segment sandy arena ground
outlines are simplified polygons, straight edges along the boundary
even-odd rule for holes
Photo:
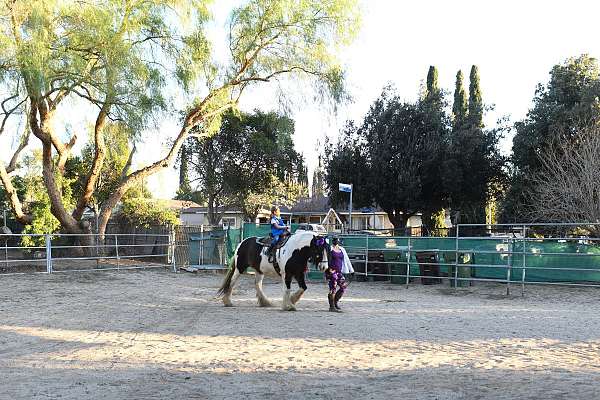
[[[244,277],[233,298],[236,308],[224,308],[213,296],[222,279],[220,275],[140,271],[11,276],[0,276],[0,399],[416,399],[600,399],[600,290],[591,288],[528,287],[526,296],[504,297],[504,286],[482,284],[455,292],[446,285],[424,286],[413,283],[409,289],[387,283],[353,283],[343,301],[344,314],[326,312],[326,286],[323,282],[312,283],[297,312],[283,312],[277,308],[258,308],[255,303],[252,277]],[[280,284],[266,280],[266,293],[280,305]]]

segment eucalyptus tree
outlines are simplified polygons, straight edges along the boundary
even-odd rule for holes
[[[1,14],[2,46],[0,60],[4,101],[17,112],[26,107],[29,130],[42,144],[44,184],[50,200],[52,212],[66,231],[77,233],[82,231],[81,216],[93,197],[107,152],[103,134],[107,125],[116,120],[128,127],[133,144],[155,114],[164,108],[171,89],[179,87],[189,101],[182,111],[178,131],[166,138],[170,144],[165,154],[142,168],[126,173],[102,205],[100,213],[100,233],[104,232],[113,209],[127,191],[151,175],[172,165],[183,143],[191,136],[209,136],[218,130],[224,112],[236,107],[242,95],[255,85],[278,83],[286,88],[286,82],[310,82],[319,95],[337,102],[344,99],[343,71],[336,57],[342,47],[350,43],[357,33],[359,22],[356,0],[247,0],[231,11],[228,26],[227,61],[219,61],[207,37],[210,19],[209,0],[97,0],[89,2],[38,0],[6,0]],[[72,103],[82,101],[96,108],[93,134],[94,158],[81,193],[72,212],[65,206],[62,196],[62,173],[77,140],[76,133],[66,137],[56,128],[58,118],[69,120],[80,117],[71,112]],[[10,175],[0,170],[3,184],[10,194]],[[16,194],[10,196],[14,210],[20,205]]]

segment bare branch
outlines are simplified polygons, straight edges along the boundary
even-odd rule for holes
[[[542,167],[540,172],[533,175],[532,180],[533,184],[530,190],[532,201],[528,206],[528,214],[534,220],[549,222],[600,222],[600,156],[600,132],[598,126],[589,126],[579,132],[577,141],[564,140],[561,144],[553,146],[540,157]]]
[[[30,129],[26,128],[19,145],[12,156],[8,166],[6,168],[7,173],[10,174],[17,169],[18,160],[21,152],[25,149],[28,144],[30,135]]]

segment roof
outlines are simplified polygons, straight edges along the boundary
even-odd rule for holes
[[[320,196],[304,198],[299,199],[292,207],[280,206],[280,211],[284,214],[304,215],[309,214],[325,214],[330,210],[329,199],[327,196],[320,195]]]
[[[168,208],[173,209],[186,209],[192,207],[201,207],[200,205],[192,201],[183,200],[167,199],[156,199],[164,203]]]
[[[203,214],[208,213],[208,207],[204,207],[197,205],[195,206],[189,207],[182,210],[182,213],[189,214]],[[224,211],[221,209],[217,209],[216,212],[220,213],[222,212],[226,214],[240,214],[243,212],[240,210],[233,209]]]

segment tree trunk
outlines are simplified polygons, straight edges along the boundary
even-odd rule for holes
[[[77,220],[81,219],[86,207],[89,203],[93,195],[96,188],[96,184],[100,175],[105,157],[105,144],[103,132],[107,117],[108,103],[105,102],[97,117],[94,130],[94,137],[95,153],[93,163],[90,172],[87,177],[83,192],[77,203],[76,207],[72,215]]]
[[[179,152],[181,147],[189,135],[190,130],[207,119],[225,111],[231,108],[235,103],[234,101],[227,103],[221,107],[207,113],[203,115],[203,107],[213,97],[209,95],[196,108],[189,112],[184,121],[181,129],[177,137],[165,157],[148,166],[134,172],[127,176],[103,205],[100,213],[99,232],[102,237],[105,233],[107,225],[113,209],[131,187],[140,182],[145,178],[171,166],[175,160]]]
[[[394,225],[394,234],[401,236],[406,236],[406,225],[409,218],[415,213],[405,214],[398,210],[386,210],[391,223]]]
[[[11,177],[8,174],[5,167],[3,162],[0,160],[0,179],[7,192],[10,203],[11,208],[14,214],[17,221],[25,225],[31,224],[32,220],[31,215],[25,214],[23,211],[21,202],[18,197],[17,192],[12,183]]]
[[[30,127],[34,135],[39,138],[43,145],[42,150],[43,179],[49,198],[51,207],[51,211],[54,216],[60,223],[62,228],[65,233],[80,235],[89,233],[85,226],[77,220],[65,209],[62,196],[62,191],[55,178],[54,161],[52,157],[53,144],[55,141],[50,127],[52,114],[47,112],[44,104],[32,100],[32,105],[29,116]],[[92,242],[91,236],[77,236],[76,241],[83,245],[82,249],[87,249],[86,254],[91,252],[92,248],[87,246],[91,246]],[[38,121],[38,110],[40,119]]]
[[[141,182],[147,177],[156,173],[161,170],[169,167],[174,161],[178,153],[181,146],[187,137],[192,125],[185,123],[166,157],[148,166],[134,172],[126,177],[102,206],[99,219],[99,234],[103,237],[105,233],[108,222],[112,214],[112,211],[128,190],[135,185]]]

